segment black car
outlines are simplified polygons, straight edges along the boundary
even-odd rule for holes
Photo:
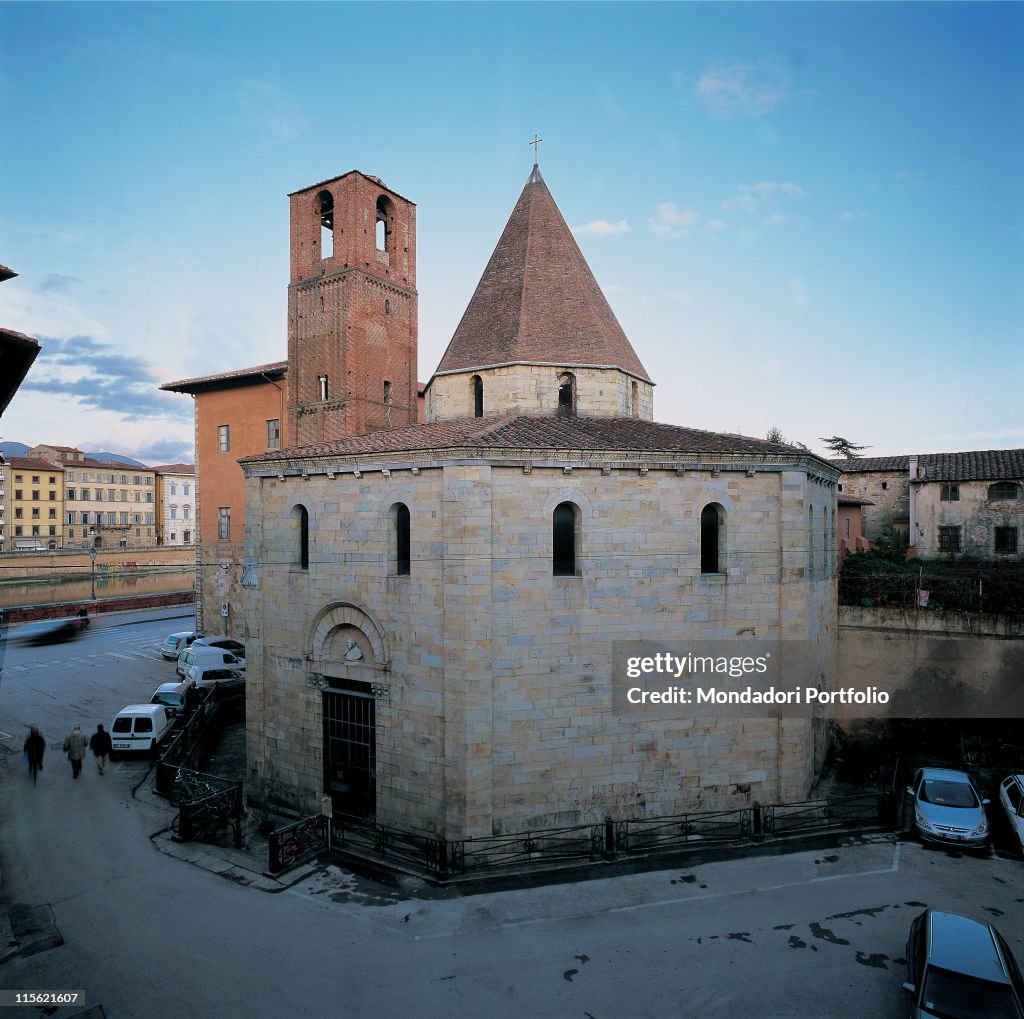
[[[994,926],[957,914],[928,909],[913,920],[907,946],[908,981],[902,986],[912,997],[911,1015],[917,1019],[982,1019],[1024,1019],[1024,986],[1010,948]]]

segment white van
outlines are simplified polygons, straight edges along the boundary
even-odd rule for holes
[[[152,754],[169,734],[173,726],[173,721],[165,706],[156,704],[134,704],[123,707],[115,717],[110,727],[113,753],[133,752],[140,751]]]
[[[189,668],[194,665],[213,666],[240,669],[245,669],[245,660],[224,649],[200,645],[193,645],[179,654],[176,667],[177,673],[184,678]]]
[[[185,686],[194,686],[199,689],[218,686],[230,691],[240,691],[244,689],[245,673],[236,669],[228,668],[218,664],[196,664],[187,669]]]

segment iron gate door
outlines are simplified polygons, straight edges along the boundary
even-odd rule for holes
[[[353,693],[324,692],[325,754],[325,790],[331,797],[334,809],[339,812],[359,817],[372,817],[376,812],[375,729],[375,702],[372,696]]]

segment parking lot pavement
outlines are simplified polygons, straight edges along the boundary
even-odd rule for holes
[[[994,856],[967,857],[882,835],[850,841],[836,849],[749,858],[611,879],[468,896],[427,894],[413,883],[400,881],[390,888],[352,875],[341,868],[327,866],[286,893],[333,905],[353,928],[450,953],[463,961],[469,943],[499,944],[522,975],[541,970],[544,951],[550,952],[549,965],[561,964],[564,983],[556,1009],[548,985],[511,977],[507,966],[501,978],[516,988],[518,1006],[537,1015],[576,1014],[606,1015],[625,1007],[627,1015],[733,1016],[753,1011],[762,1016],[904,1016],[905,945],[910,923],[928,905],[995,921],[1016,951],[1024,958],[1024,899],[1016,886],[1024,874],[1024,864]],[[458,964],[453,964],[456,981],[463,976]]]

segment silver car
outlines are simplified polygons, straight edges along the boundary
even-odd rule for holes
[[[961,771],[939,768],[922,768],[916,772],[913,783],[908,792],[914,802],[915,830],[922,841],[956,846],[968,849],[982,849],[988,845],[989,827],[984,807],[990,801],[982,799],[969,775]]]

